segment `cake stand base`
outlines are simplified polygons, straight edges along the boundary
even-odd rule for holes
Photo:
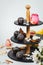
[[[24,56],[22,59],[18,59],[15,54],[14,55],[12,50],[8,52],[8,57],[9,57],[13,60],[21,62],[31,62],[29,63],[34,62],[33,59],[26,59]]]

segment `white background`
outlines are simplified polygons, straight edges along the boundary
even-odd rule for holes
[[[43,21],[43,0],[0,0],[0,43],[4,43],[7,38],[10,38],[12,36],[15,30],[18,30],[18,28],[21,28],[19,26],[17,27],[16,25],[14,25],[14,22],[17,18],[21,16],[22,17],[26,18],[26,16],[25,16],[26,14],[25,13],[26,12],[25,6],[26,4],[30,4],[31,5],[31,9],[30,9],[31,15],[32,13],[38,13],[39,14],[40,20],[42,20]],[[40,30],[40,28],[42,28],[43,27],[43,25],[42,26],[38,26],[38,27],[32,27],[32,29],[34,29],[34,30]],[[25,27],[22,27],[25,30],[26,30]],[[36,29],[33,28],[36,28]],[[41,27],[39,28],[39,27]]]
[[[31,5],[31,9],[30,10],[31,14],[34,13],[38,13],[39,15],[40,20],[42,20],[43,22],[43,0],[0,0],[0,44],[3,43],[5,43],[6,39],[11,37],[13,35],[14,31],[19,30],[20,27],[18,26],[14,25],[14,21],[19,17],[23,17],[26,18],[25,14],[26,16],[25,12],[26,12],[25,6],[26,4],[30,4]],[[36,31],[42,29],[43,27],[43,25],[35,27],[31,27],[31,29],[36,30]],[[30,65],[32,64],[26,63],[20,63],[20,65],[25,65],[23,64],[28,65],[29,64]],[[21,27],[24,31],[26,31],[26,27]],[[19,62],[15,62],[17,61],[13,62],[16,64],[14,65],[19,65]],[[32,65],[34,65],[33,63]]]

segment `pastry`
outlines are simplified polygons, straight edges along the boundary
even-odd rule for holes
[[[23,41],[25,37],[24,36],[24,35],[20,33],[17,37],[17,40],[22,41]]]
[[[23,17],[19,17],[18,20],[18,24],[22,25],[24,21],[24,18]]]
[[[16,40],[19,33],[19,31],[15,31],[14,33],[14,37]]]
[[[29,23],[34,24],[38,24],[39,22],[39,18],[38,14],[32,14],[31,17],[31,22]]]

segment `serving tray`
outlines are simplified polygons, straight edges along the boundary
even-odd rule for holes
[[[13,37],[15,36],[12,36],[11,39],[11,41],[19,44],[37,44],[41,41],[40,40],[36,42],[34,42],[28,41],[30,42],[24,41],[18,41],[18,40]]]
[[[42,20],[41,22],[40,20],[38,24],[31,24],[26,22],[26,20],[23,21],[25,22],[21,25],[22,24],[18,24],[18,21],[15,21],[14,24],[22,26],[38,26],[43,24]]]
[[[28,59],[24,58],[18,59],[15,54],[14,55],[12,50],[8,52],[8,57],[9,57],[13,60],[21,62],[34,62],[33,59]]]

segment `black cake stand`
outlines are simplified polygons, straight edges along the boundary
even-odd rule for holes
[[[26,54],[30,54],[31,50],[30,52],[30,49],[33,44],[35,47],[38,47],[38,42],[39,44],[40,40],[37,42],[30,42],[32,41],[26,42],[23,41],[21,42],[14,38],[14,36],[12,36],[11,39],[11,41],[16,43],[19,44],[25,44],[27,46],[26,51],[24,55]],[[20,59],[17,58],[15,54],[14,55],[12,50],[11,49],[8,53],[8,56],[12,59],[16,61],[27,62],[33,62],[33,60],[31,59],[27,59],[23,57]],[[27,28],[27,34],[26,32],[27,38],[30,32],[30,26],[38,26],[43,24],[43,22],[41,21],[39,21],[39,24],[35,25],[29,24],[31,23],[27,24],[25,20],[25,23],[22,23],[24,24],[19,26],[26,26]],[[14,23],[14,24],[19,25],[16,20]],[[43,38],[43,37],[39,35],[37,35],[41,37],[42,40]]]

